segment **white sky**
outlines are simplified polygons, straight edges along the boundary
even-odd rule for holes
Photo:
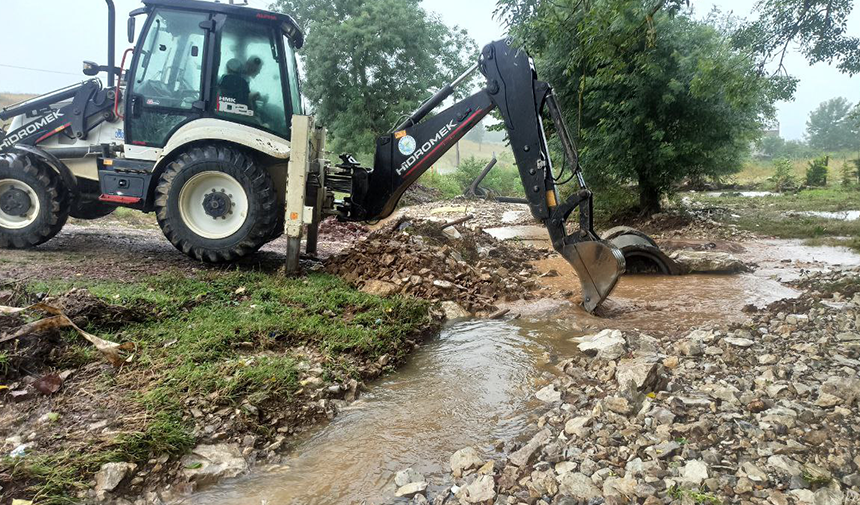
[[[72,83],[81,78],[81,61],[86,59],[105,64],[106,10],[103,0],[0,0],[0,47],[4,48],[0,58],[0,73],[0,91],[24,93],[44,93]],[[822,101],[842,95],[854,104],[860,101],[860,77],[849,78],[823,63],[809,67],[801,55],[794,53],[787,58],[786,64],[790,73],[801,79],[793,103],[779,103],[779,118],[783,138],[798,139],[802,137],[809,113]],[[424,0],[425,9],[439,13],[446,23],[459,25],[467,29],[479,46],[503,36],[503,30],[492,17],[496,0]],[[724,12],[733,12],[740,16],[748,16],[752,2],[748,0],[691,0],[696,15],[705,16],[715,4]],[[126,13],[143,4],[136,0],[115,0],[117,7],[117,64],[127,43],[125,37]],[[860,9],[856,9],[849,20],[849,31],[854,35],[860,35]],[[266,7],[268,0],[249,0],[252,6]],[[50,70],[46,72],[7,67],[11,66]]]

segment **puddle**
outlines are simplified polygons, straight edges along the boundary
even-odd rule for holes
[[[791,212],[790,214],[798,214],[806,216],[818,217],[844,221],[853,221],[860,220],[860,210],[854,210],[850,211],[837,211],[833,212],[825,211],[813,211]]]
[[[371,384],[371,390],[331,422],[300,439],[279,470],[257,472],[191,496],[177,503],[217,505],[368,504],[390,503],[394,493],[394,473],[411,466],[432,482],[446,482],[450,454],[469,445],[490,456],[499,443],[519,438],[541,408],[533,393],[548,381],[555,361],[579,352],[569,338],[606,327],[679,336],[694,326],[743,318],[742,308],[748,304],[763,305],[798,293],[777,280],[795,277],[804,269],[860,265],[860,255],[844,248],[804,246],[799,240],[766,240],[744,243],[737,253],[742,260],[759,264],[757,272],[742,275],[624,276],[604,307],[604,317],[591,316],[570,301],[544,298],[510,305],[522,317],[510,321],[470,320],[449,326],[413,354],[406,365],[390,377]],[[541,278],[542,283],[557,292],[577,290],[579,284],[567,262],[555,255],[537,264],[544,270],[557,270],[558,276]],[[493,234],[505,238],[531,238],[536,227],[505,227]]]
[[[704,194],[709,197],[747,197],[751,198],[771,196],[781,196],[781,194],[769,191],[732,191],[724,191],[708,192]]]
[[[501,222],[507,224],[513,223],[525,216],[526,212],[522,211],[506,211],[502,213]]]
[[[541,374],[552,369],[546,354],[548,350],[569,354],[575,351],[575,345],[566,341],[565,328],[524,321],[467,321],[445,328],[440,335],[420,348],[397,373],[372,385],[371,391],[325,426],[300,443],[284,463],[288,467],[271,473],[253,475],[197,494],[177,503],[235,505],[286,504],[377,503],[390,502],[395,491],[393,481],[395,472],[411,466],[430,480],[445,479],[450,455],[460,448],[472,445],[488,456],[492,453],[495,440],[509,441],[522,434],[540,404],[532,393],[542,385]]]

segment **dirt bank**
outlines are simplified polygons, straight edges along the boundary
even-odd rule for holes
[[[357,292],[332,276],[316,274],[288,280],[273,273],[204,272],[149,276],[146,281],[122,282],[86,279],[19,284],[0,295],[1,305],[23,307],[41,302],[28,311],[0,316],[0,442],[4,458],[0,464],[0,503],[7,504],[13,499],[33,499],[36,503],[109,502],[125,495],[140,503],[157,503],[246,471],[250,465],[276,456],[295,434],[334,415],[360,394],[365,382],[393,369],[439,325],[428,304],[416,299],[385,299]],[[62,328],[33,328],[33,322],[53,316],[50,308],[57,308],[85,332],[123,344],[123,360],[112,364],[76,331]]]

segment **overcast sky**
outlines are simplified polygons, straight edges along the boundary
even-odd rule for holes
[[[88,60],[105,63],[106,9],[103,0],[0,0],[0,46],[4,49],[0,55],[0,91],[23,93],[44,93],[72,83],[81,78],[81,61]],[[821,102],[842,95],[854,104],[860,101],[860,77],[849,78],[825,64],[809,66],[799,54],[794,53],[787,60],[788,71],[801,79],[794,102],[778,104],[782,136],[789,139],[802,138],[809,112]],[[480,46],[503,35],[503,30],[492,16],[496,0],[424,0],[425,9],[439,13],[446,23],[465,27]],[[732,12],[743,17],[749,16],[751,0],[691,0],[696,16],[705,16],[715,5],[725,12]],[[118,64],[122,50],[128,45],[125,40],[125,22],[127,13],[140,5],[139,0],[115,0],[117,7],[117,30]],[[855,9],[848,22],[849,30],[853,35],[860,35],[860,9]],[[249,0],[252,6],[265,7],[269,0]]]

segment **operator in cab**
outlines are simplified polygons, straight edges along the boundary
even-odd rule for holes
[[[263,64],[262,59],[256,56],[252,56],[243,64],[239,58],[233,58],[228,61],[226,67],[227,74],[223,75],[219,83],[220,97],[230,99],[235,104],[241,106],[245,106],[247,113],[243,115],[254,116],[253,112],[256,108],[256,101],[261,98],[260,92],[250,90],[250,81],[259,74]],[[237,112],[242,108],[236,108]]]

